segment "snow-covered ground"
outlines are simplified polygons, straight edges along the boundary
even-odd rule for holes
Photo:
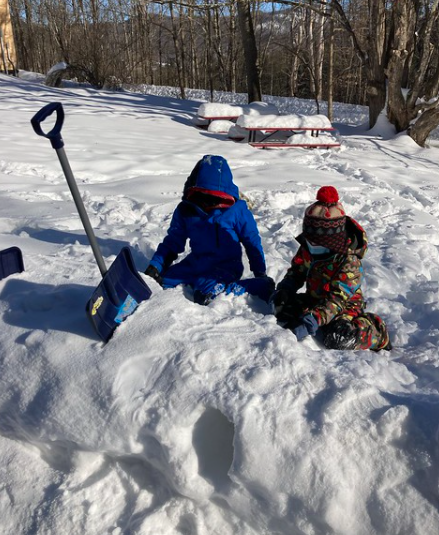
[[[113,93],[77,87],[49,88],[35,82],[0,75],[0,251],[14,245],[22,249],[26,271],[0,281],[0,530],[1,534],[100,535],[436,535],[439,527],[439,315],[438,296],[439,262],[439,148],[421,149],[405,135],[392,137],[384,120],[371,133],[359,126],[367,120],[366,108],[337,105],[335,121],[344,141],[340,150],[260,150],[193,127],[192,118],[202,99],[183,101],[167,94]],[[70,162],[108,266],[124,244],[131,247],[138,269],[142,271],[165,232],[187,176],[202,154],[220,154],[229,160],[237,184],[251,201],[265,249],[269,275],[279,282],[298,246],[294,238],[300,232],[303,213],[321,185],[337,186],[344,206],[368,231],[370,246],[365,262],[367,307],[387,320],[395,348],[389,353],[321,350],[310,338],[299,344],[292,333],[278,326],[267,305],[251,296],[220,296],[206,308],[193,304],[185,287],[164,291],[151,279],[145,278],[154,295],[119,327],[107,346],[96,338],[83,307],[101,278],[54,151],[48,141],[35,135],[29,121],[45,103],[62,101],[66,114],[63,137]],[[269,99],[284,113],[308,113],[313,102]],[[229,103],[240,103],[229,94]]]

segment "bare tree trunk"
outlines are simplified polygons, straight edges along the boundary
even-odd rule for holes
[[[22,68],[24,68],[25,61],[25,57],[24,30],[22,20],[20,16],[20,7],[18,4],[17,0],[10,0],[9,5],[11,14],[11,18],[15,40],[15,44],[17,59],[17,64]]]
[[[425,111],[412,127],[409,130],[409,134],[415,142],[421,146],[421,147],[425,146],[427,139],[429,135],[439,124],[439,108],[435,106],[435,108]]]
[[[229,36],[228,61],[229,81],[229,91],[236,92],[237,85],[236,74],[236,53],[237,49],[236,42],[236,13],[235,4],[232,0],[229,7],[230,11]]]
[[[369,18],[368,51],[369,53],[367,66],[368,72],[367,94],[369,102],[369,125],[371,129],[375,124],[381,111],[385,108],[386,100],[386,83],[385,68],[386,60],[385,56],[386,52],[386,18],[385,1],[381,0],[369,0]]]
[[[178,27],[179,29],[178,33],[179,53],[181,60],[181,83],[183,90],[182,98],[185,98],[184,94],[185,94],[184,88],[187,86],[187,73],[186,62],[185,39],[185,17],[183,5],[179,5],[179,23]]]
[[[25,0],[24,4],[15,0],[11,5],[12,19],[16,30],[19,59],[21,67],[25,70],[34,70],[33,57],[33,36],[32,31],[33,21],[31,7],[29,1]]]
[[[0,44],[1,56],[3,67],[3,72],[8,75],[8,67],[6,59],[6,50],[4,41],[3,36],[3,31],[0,26]]]
[[[308,68],[310,73],[309,86],[310,93],[315,96],[317,95],[317,89],[315,83],[315,58],[313,42],[314,25],[313,14],[312,10],[307,10],[306,14],[307,26],[306,38],[307,42]],[[311,4],[313,0],[308,0],[308,3]]]
[[[332,123],[333,119],[333,81],[334,59],[334,25],[333,12],[332,1],[329,10],[329,31],[328,54],[328,82],[327,105],[327,112],[328,118]]]
[[[152,18],[154,14],[150,12],[150,6],[146,5],[144,9],[144,20],[142,33],[144,34],[143,45],[142,47],[144,58],[142,62],[143,68],[143,79],[151,84],[155,84],[154,55],[153,54],[156,44],[152,36]]]
[[[198,69],[196,46],[196,38],[194,28],[194,7],[191,1],[188,11],[188,23],[189,45],[189,56],[190,60],[189,73],[189,81],[190,87],[197,87]]]
[[[313,67],[315,80],[315,97],[318,101],[322,99],[323,87],[322,87],[324,51],[324,18],[322,14],[316,12],[315,17],[314,33],[311,38],[314,43],[315,50]],[[324,4],[321,9],[325,9],[325,7],[327,0],[321,0],[322,4]]]
[[[258,54],[251,12],[251,8],[249,0],[238,0],[237,5],[237,11],[241,35],[244,51],[247,78],[248,102],[262,101],[262,94],[260,82],[258,59]]]
[[[213,17],[213,31],[215,39],[215,43],[214,46],[216,54],[216,58],[218,67],[218,75],[220,83],[221,90],[227,90],[226,71],[223,52],[222,39],[222,35],[220,23],[220,14],[219,9],[217,4],[213,9],[214,16]]]
[[[262,80],[264,67],[266,62],[266,58],[271,45],[273,34],[274,23],[275,17],[275,7],[272,2],[272,15],[270,23],[267,30],[267,24],[264,25],[265,29],[263,42],[261,38],[258,44],[259,54],[258,53],[259,76]],[[270,67],[270,72],[273,73],[274,65],[272,61]],[[273,79],[273,76],[270,77]]]
[[[176,67],[177,71],[177,78],[179,86],[181,99],[186,99],[185,93],[184,80],[182,69],[181,60],[181,50],[180,46],[179,33],[176,25],[174,13],[174,6],[173,2],[169,2],[169,7],[172,29],[172,37],[174,45]]]
[[[162,27],[163,21],[163,8],[161,5],[158,17],[159,24],[158,25],[159,30],[158,39],[159,66],[159,85],[163,85],[163,52],[162,54],[163,48],[162,44],[163,42],[163,25]]]
[[[412,52],[413,42],[410,46],[410,41],[414,31],[416,15],[415,11],[411,7],[411,2],[406,0],[399,0],[393,11],[393,37],[390,47],[390,54],[386,72],[388,79],[388,90],[387,113],[389,120],[395,127],[398,133],[399,132],[407,129],[412,118],[408,107],[406,99],[402,92],[402,83],[405,72],[405,67],[407,58]]]
[[[418,117],[417,120],[408,127],[408,133],[419,145],[424,146],[428,136],[439,124],[439,104],[437,97],[439,86],[439,54],[437,48],[432,46],[433,38],[433,30],[437,31],[437,26],[439,18],[439,0],[435,0],[429,5],[429,9],[425,14],[426,19],[419,36],[421,46],[417,68],[415,74],[413,87],[408,96],[407,101],[407,105],[410,109],[412,118]]]
[[[430,98],[436,97],[439,80],[438,57],[437,45],[433,45],[438,36],[434,36],[433,31],[437,32],[437,25],[439,18],[439,0],[435,0],[430,4],[430,9],[423,13],[424,21],[418,36],[419,48],[416,70],[412,76],[413,82],[412,89],[409,94],[407,99],[409,107],[414,107],[419,98],[425,97]],[[412,32],[414,35],[415,31],[413,28]],[[436,61],[434,53],[436,50]],[[413,14],[409,15],[414,18]]]
[[[292,50],[289,55],[291,59],[289,79],[289,95],[296,96],[298,89],[298,77],[300,64],[300,60],[298,52],[299,48],[300,48],[304,38],[304,27],[300,20],[302,18],[293,16],[290,23],[289,29],[290,39]]]
[[[7,0],[2,0],[0,3],[0,45],[2,53],[2,60],[4,71],[7,75],[10,72],[15,73],[17,64],[16,53],[16,49],[11,19],[9,4]]]
[[[206,30],[207,39],[206,54],[206,58],[207,66],[206,70],[208,78],[208,85],[210,93],[210,99],[212,103],[214,100],[214,82],[213,78],[212,51],[212,28],[211,13],[210,8],[207,9]]]

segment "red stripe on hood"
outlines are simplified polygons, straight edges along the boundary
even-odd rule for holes
[[[236,201],[234,197],[222,191],[211,190],[199,187],[194,186],[188,189],[187,196],[188,201],[192,195],[196,193],[201,193],[211,195],[220,199],[225,202],[221,203],[225,206],[232,206]]]

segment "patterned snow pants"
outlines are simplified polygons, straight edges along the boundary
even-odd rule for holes
[[[391,347],[388,331],[384,321],[378,315],[368,312],[357,306],[348,307],[342,313],[334,317],[328,324],[323,326],[318,329],[317,337],[324,334],[323,339],[325,339],[326,335],[336,328],[338,322],[350,322],[357,328],[352,331],[355,333],[355,350],[364,350],[368,349],[376,351],[383,349],[390,349]],[[279,321],[285,322],[285,328],[294,328],[300,321],[301,316],[307,313],[309,308],[315,304],[307,293],[295,294],[278,317]]]

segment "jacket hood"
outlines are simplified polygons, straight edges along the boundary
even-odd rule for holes
[[[185,198],[189,188],[194,187],[201,188],[207,190],[223,192],[239,200],[239,189],[233,182],[233,175],[226,159],[221,156],[211,155],[205,155],[197,164],[186,181],[183,193],[183,198]]]

